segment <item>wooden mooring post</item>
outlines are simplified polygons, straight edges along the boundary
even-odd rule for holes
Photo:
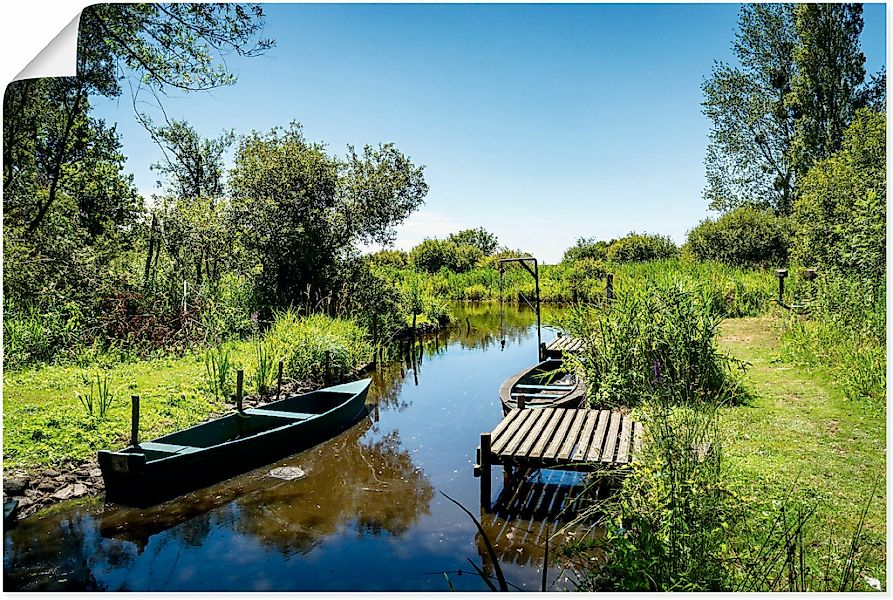
[[[280,360],[278,363],[277,384],[277,392],[276,396],[278,400],[281,393],[283,373],[284,361]]]
[[[774,272],[779,281],[779,289],[778,302],[784,306],[784,281],[788,274],[788,269],[778,269]]]
[[[236,406],[239,413],[243,412],[243,406],[242,401],[243,395],[244,373],[242,369],[237,370],[236,395]]]
[[[491,452],[491,432],[483,432],[481,435],[480,455],[479,459],[481,483],[480,488],[480,502],[483,509],[489,511],[490,507],[491,489],[491,462],[490,458]]]
[[[132,411],[131,434],[131,446],[136,448],[139,444],[138,434],[139,430],[140,410],[140,397],[137,395],[132,395]]]

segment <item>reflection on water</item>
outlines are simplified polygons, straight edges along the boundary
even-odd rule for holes
[[[449,330],[404,346],[400,359],[383,366],[373,375],[367,418],[331,440],[276,463],[154,507],[137,509],[103,503],[102,498],[60,505],[48,513],[25,520],[5,535],[4,580],[6,590],[446,590],[443,573],[468,568],[466,558],[476,559],[491,571],[473,523],[435,491],[441,490],[473,509],[478,505],[478,480],[472,476],[473,455],[480,432],[491,429],[502,418],[497,389],[504,378],[536,360],[534,313],[511,307],[501,319],[498,305],[456,306],[456,323]],[[530,480],[521,487],[503,490],[492,513],[481,516],[485,527],[500,547],[500,560],[509,580],[526,589],[538,589],[545,523],[561,522],[560,510],[578,482],[546,483]],[[274,466],[299,466],[307,475],[300,480],[285,481],[268,476]],[[474,576],[450,576],[457,589],[484,590],[484,584]],[[519,497],[529,505],[539,496],[536,511],[525,510]]]

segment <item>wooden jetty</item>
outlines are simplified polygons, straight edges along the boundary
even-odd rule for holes
[[[497,464],[509,468],[543,468],[580,471],[592,471],[622,467],[636,460],[642,444],[642,425],[619,411],[583,409],[541,408],[539,409],[512,409],[492,432],[481,433],[481,445],[478,449],[478,463],[474,468],[475,476],[481,476],[481,503],[485,508],[490,506],[491,466]]]
[[[584,342],[572,336],[564,335],[560,335],[544,345],[543,353],[544,359],[553,358],[561,359],[567,354],[572,354],[580,352],[585,346]]]

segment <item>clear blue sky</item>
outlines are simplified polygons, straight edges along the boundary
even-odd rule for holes
[[[392,142],[423,166],[430,189],[425,205],[399,231],[397,246],[408,248],[427,236],[442,236],[461,228],[482,226],[498,235],[501,243],[528,250],[546,262],[556,262],[578,236],[616,237],[633,230],[667,234],[678,242],[707,214],[702,194],[708,123],[701,113],[701,84],[715,60],[730,61],[738,4],[622,5],[267,5],[265,36],[276,40],[276,47],[258,59],[228,59],[239,80],[236,85],[206,93],[179,95],[164,102],[170,118],[186,118],[205,137],[232,128],[237,134],[300,121],[309,140],[325,142],[332,153],[343,154],[347,144]],[[95,98],[97,114],[119,124],[130,171],[143,195],[154,193],[156,177],[148,168],[161,154],[135,120],[127,94],[115,102]],[[870,74],[885,64],[885,5],[865,5],[862,44]]]

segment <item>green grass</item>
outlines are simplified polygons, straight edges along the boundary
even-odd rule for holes
[[[886,500],[885,415],[883,408],[873,403],[852,401],[846,398],[842,382],[831,366],[805,366],[782,360],[780,340],[783,321],[774,315],[757,318],[733,319],[722,322],[719,346],[734,356],[751,363],[744,380],[751,398],[747,405],[724,409],[721,429],[725,432],[724,449],[733,480],[750,502],[757,504],[773,499],[780,500],[792,487],[818,500],[818,510],[810,528],[813,544],[819,552],[828,542],[828,535],[844,540],[854,532],[874,486],[878,482],[877,496],[868,508],[865,524],[864,546],[866,563],[865,574],[880,580],[885,589]],[[861,587],[867,589],[859,576]]]
[[[3,372],[4,470],[19,469],[29,472],[48,466],[94,458],[98,449],[123,447],[129,440],[131,395],[139,395],[141,403],[140,437],[147,439],[196,424],[225,409],[223,394],[215,394],[207,372],[205,350],[195,350],[178,357],[172,356],[135,362],[120,362],[88,368],[54,365]],[[316,315],[300,317],[292,313],[282,313],[263,340],[271,350],[266,359],[274,364],[281,358],[285,363],[285,376],[298,381],[323,381],[327,352],[331,377],[336,378],[346,375],[355,367],[371,360],[372,350],[365,331],[351,321]],[[224,344],[223,351],[229,350],[228,388],[233,390],[236,370],[242,368],[245,372],[245,394],[256,392],[258,357],[255,339]],[[103,418],[96,409],[91,416],[80,398],[95,384],[97,373],[104,384],[107,373],[109,391],[114,395]],[[270,383],[269,366],[266,381]]]

